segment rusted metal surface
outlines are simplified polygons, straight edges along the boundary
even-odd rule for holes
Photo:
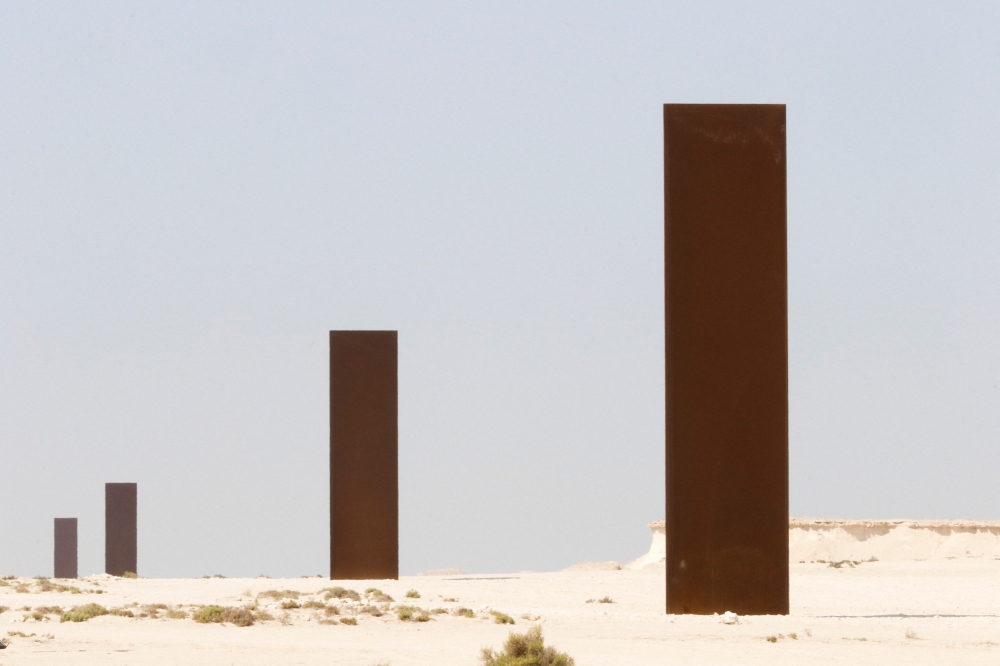
[[[703,614],[731,611],[741,614],[788,614],[788,468],[785,106],[781,105],[666,105],[664,109],[665,153],[666,423],[667,612]]]
[[[331,579],[398,579],[398,506],[397,331],[330,331],[330,521]]]
[[[126,572],[138,573],[137,564],[137,483],[105,483],[105,573],[121,577]]]
[[[54,518],[54,578],[78,578],[78,518]]]

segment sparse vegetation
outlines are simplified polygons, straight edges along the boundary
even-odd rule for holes
[[[495,623],[500,624],[515,624],[514,619],[509,615],[499,611],[493,610],[489,612],[494,618]]]
[[[481,656],[483,666],[575,666],[573,658],[566,654],[558,652],[555,648],[545,646],[540,626],[533,626],[524,634],[511,633],[504,646],[503,651],[498,653],[488,648],[483,649]]]
[[[43,606],[39,607],[35,607],[35,611],[40,612],[46,615],[53,614],[61,616],[63,612],[62,608],[55,606]]]
[[[408,591],[407,591],[405,596],[407,597],[405,598],[414,598],[418,599],[422,597],[421,596],[417,590],[413,589],[412,589]]]
[[[340,619],[340,624],[353,625],[357,625],[357,620],[353,617],[345,617]]]
[[[326,607],[326,605],[323,601],[315,600],[308,600],[302,604],[302,608],[309,609],[322,609]]]
[[[332,598],[345,599],[345,598],[355,601],[360,601],[360,595],[355,591],[338,586],[331,588],[325,588],[319,592],[322,593],[326,593],[324,597],[327,601]]]
[[[339,615],[339,608],[332,606],[327,606],[324,610],[324,614],[328,616],[333,615]]]
[[[280,607],[284,610],[297,609],[302,607],[297,601],[289,599],[291,600],[286,600],[281,603]]]
[[[364,593],[370,596],[373,601],[381,603],[390,603],[395,600],[389,595],[376,588],[367,588]]]
[[[615,603],[613,599],[608,596],[606,596],[602,598],[598,600],[597,599],[598,603],[607,604],[611,604]]]
[[[265,610],[258,610],[253,612],[253,616],[254,620],[259,621],[272,621],[275,619],[274,616]]]
[[[442,614],[446,614],[448,611],[444,608],[439,607],[431,610],[430,613],[433,614],[437,615]]]
[[[475,614],[473,610],[465,607],[460,607],[453,611],[456,616],[460,616],[470,618],[474,618]]]
[[[380,617],[384,614],[381,609],[374,605],[366,605],[359,610],[360,613],[368,614],[376,617]]]
[[[132,618],[134,617],[133,611],[126,609],[119,608],[115,608],[108,611],[110,615]]]
[[[2,614],[2,613],[10,610],[10,608],[5,606],[0,606],[0,614]]]
[[[254,616],[252,612],[245,608],[210,606],[205,606],[196,611],[193,618],[197,623],[229,623],[239,627],[251,626],[254,622]]]
[[[797,634],[793,632],[789,634],[789,638],[790,638],[793,640],[797,640]]]
[[[460,601],[456,598],[444,598],[443,601],[446,602],[457,602]]]
[[[189,616],[188,612],[179,608],[167,609],[166,616],[170,619],[184,619]]]
[[[918,639],[918,636],[911,630],[913,629],[907,629],[905,634],[905,638],[914,640]]]
[[[129,579],[137,579],[138,575],[134,572],[129,571],[125,571],[122,575],[122,578]]]
[[[81,606],[74,607],[69,611],[65,612],[61,615],[60,622],[83,622],[96,617],[109,614],[109,611],[104,607],[100,605],[91,603]]]
[[[777,641],[777,636],[769,636],[765,638],[767,639],[766,640],[771,643],[776,643]]]
[[[203,607],[197,610],[193,616],[194,621],[198,623],[206,623],[221,622],[221,614],[224,608],[212,605]]]
[[[298,599],[301,593],[297,591],[289,590],[285,590],[281,591],[277,590],[268,590],[258,594],[257,598],[265,597],[263,598],[288,599]]]

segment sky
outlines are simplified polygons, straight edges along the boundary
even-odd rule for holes
[[[400,573],[446,568],[475,572],[551,571],[582,561],[634,559],[649,549],[648,522],[664,518],[663,103],[783,103],[787,105],[789,312],[790,512],[815,517],[1000,519],[1000,7],[997,3],[593,2],[258,2],[0,2],[0,574],[51,575],[53,517],[79,517],[81,575],[103,571],[103,483],[139,483],[139,574],[152,577],[328,575],[328,330],[399,330]]]

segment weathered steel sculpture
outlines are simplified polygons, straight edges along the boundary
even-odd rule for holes
[[[127,571],[137,575],[137,483],[105,483],[105,573],[122,577]]]
[[[398,442],[397,409],[397,331],[330,331],[330,579],[398,579],[398,491],[397,464]]]
[[[78,518],[54,518],[54,578],[78,578]]]
[[[741,614],[788,614],[788,459],[785,106],[781,105],[666,105],[664,109],[665,157],[666,416],[667,612],[704,614],[731,611]]]

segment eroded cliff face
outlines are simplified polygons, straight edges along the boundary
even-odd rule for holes
[[[822,561],[911,561],[968,558],[1000,558],[1000,521],[936,520],[880,520],[793,518],[789,522],[789,558],[792,563]],[[652,532],[652,541],[649,552],[622,567],[633,570],[664,568],[666,559],[666,542],[665,521],[659,520],[648,525]]]

